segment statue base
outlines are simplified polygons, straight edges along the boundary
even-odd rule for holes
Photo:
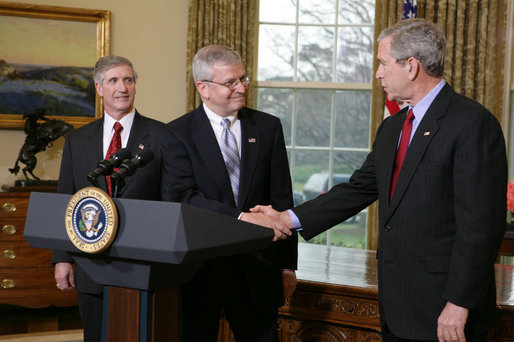
[[[16,180],[15,182],[15,186],[18,187],[32,187],[37,186],[35,187],[44,186],[51,186],[56,187],[58,182],[57,180]]]
[[[8,185],[2,185],[2,190],[10,192],[29,192],[33,191],[40,192],[56,192],[57,188],[57,180],[15,180],[14,186]]]

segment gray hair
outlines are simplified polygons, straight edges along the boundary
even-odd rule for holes
[[[94,69],[94,79],[95,83],[102,84],[105,76],[105,73],[112,68],[121,65],[128,65],[132,70],[133,76],[135,82],[137,79],[137,74],[131,62],[126,58],[121,56],[113,55],[108,55],[100,58],[96,63]]]
[[[390,46],[391,56],[396,59],[396,62],[403,64],[411,57],[416,58],[422,65],[427,74],[433,77],[441,77],[444,71],[445,63],[446,39],[441,29],[435,24],[429,21],[422,19],[409,19],[407,20],[402,20],[381,32],[378,38],[378,42],[387,37],[392,37]]]
[[[213,76],[213,72],[212,68],[215,64],[224,65],[233,65],[241,62],[241,57],[236,51],[226,46],[220,45],[210,45],[202,48],[197,52],[193,59],[192,70],[195,83],[204,80],[212,80]]]

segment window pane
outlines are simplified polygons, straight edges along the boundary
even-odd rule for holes
[[[296,146],[305,146],[328,147],[330,143],[330,131],[331,95],[332,91],[320,90],[299,90],[297,97],[297,104],[296,108],[297,112],[296,129]]]
[[[294,191],[302,194],[305,200],[309,200],[328,190],[328,185],[329,151],[296,151],[295,156],[294,187]]]
[[[272,22],[295,23],[296,19],[296,0],[260,0],[259,2],[260,6],[259,11],[259,21]]]
[[[333,68],[334,36],[334,29],[326,27],[299,27],[299,35],[298,76],[298,80],[303,81],[332,82]]]
[[[370,142],[371,101],[371,91],[336,91],[335,120],[335,138],[334,143],[335,147],[365,148],[369,148]]]
[[[339,0],[339,15],[338,24],[373,24],[374,20],[374,0]]]
[[[270,25],[260,25],[259,32],[258,71],[258,79],[262,81],[267,80],[274,80],[289,81],[293,80],[294,69],[295,39],[295,28],[290,26]]]
[[[282,89],[260,88],[257,90],[258,94],[257,98],[258,103],[257,108],[260,110],[276,116],[280,119],[283,126],[284,137],[286,145],[291,145],[292,120],[293,104],[294,94],[292,89]]]
[[[344,152],[335,152],[334,155],[333,167],[334,171],[334,180],[333,185],[346,181],[345,178],[349,178],[353,172],[361,166],[365,160],[368,152],[351,151],[346,151]],[[340,175],[339,177],[335,177],[335,175]]]
[[[299,23],[320,24],[328,25],[331,24],[335,24],[336,9],[336,5],[334,0],[300,0],[299,17]]]
[[[337,82],[362,82],[367,83],[371,82],[372,75],[373,55],[373,28],[369,27],[344,27],[339,29],[338,38],[337,63],[336,62],[337,74]]]

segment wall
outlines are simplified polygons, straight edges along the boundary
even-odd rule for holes
[[[93,9],[108,10],[112,12],[111,25],[111,53],[128,57],[133,63],[139,75],[135,106],[141,114],[166,122],[184,114],[186,105],[185,84],[186,49],[188,6],[188,0],[157,0],[147,1],[125,0],[38,0],[22,1],[10,0],[10,2]],[[0,185],[12,185],[16,179],[23,179],[23,174],[13,175],[7,170],[13,166],[25,138],[24,132],[19,130],[0,130]],[[36,155],[38,160],[34,174],[42,179],[58,179],[61,154],[64,138],[59,138],[53,147]]]

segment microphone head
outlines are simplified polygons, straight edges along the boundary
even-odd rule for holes
[[[139,161],[139,167],[142,167],[148,164],[153,158],[154,157],[153,152],[152,150],[147,148],[148,149],[140,149],[136,155],[135,154],[135,158]]]
[[[114,153],[110,156],[110,161],[115,161],[115,167],[119,165],[121,162],[122,161],[126,159],[130,159],[132,156],[132,155],[129,149],[125,148],[123,148]]]

